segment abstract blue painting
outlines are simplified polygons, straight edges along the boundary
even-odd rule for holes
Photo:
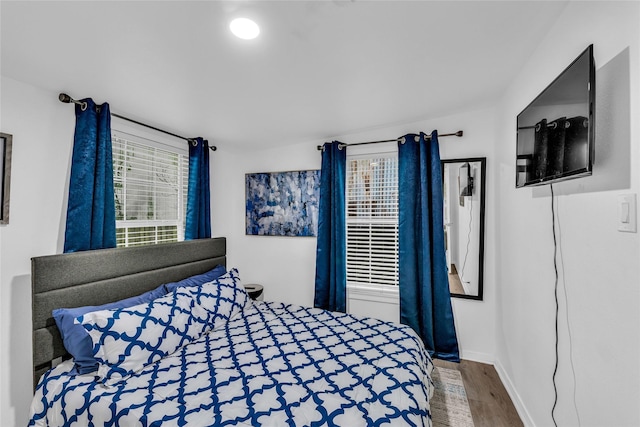
[[[298,171],[246,174],[246,235],[291,236],[317,236],[319,202],[320,170],[310,170],[308,171]]]

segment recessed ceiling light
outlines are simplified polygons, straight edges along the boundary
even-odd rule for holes
[[[245,18],[238,18],[233,20],[230,24],[230,29],[234,35],[240,38],[249,40],[256,38],[259,34],[260,30],[257,24],[253,21],[249,19]]]

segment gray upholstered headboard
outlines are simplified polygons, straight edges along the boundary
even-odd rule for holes
[[[68,357],[52,315],[52,310],[58,308],[70,308],[91,305],[99,305],[138,295],[164,283],[173,282],[197,274],[203,273],[221,264],[226,266],[226,239],[222,237],[156,245],[88,251],[37,257],[32,258],[33,349],[34,387],[42,374],[51,367],[54,360]]]

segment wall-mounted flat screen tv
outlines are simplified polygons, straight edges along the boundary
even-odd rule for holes
[[[540,185],[591,175],[594,157],[595,103],[595,66],[593,56],[593,45],[591,45],[576,59],[539,95],[517,116],[517,137],[516,188]]]

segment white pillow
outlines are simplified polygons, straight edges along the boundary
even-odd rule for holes
[[[234,268],[218,278],[198,286],[184,289],[189,292],[200,306],[209,313],[209,324],[213,330],[225,325],[232,318],[241,312],[248,305],[252,305],[251,300],[241,282],[237,269]]]
[[[198,338],[212,328],[209,323],[210,313],[197,303],[191,294],[184,288],[178,288],[170,294],[147,303],[127,308],[90,312],[75,319],[86,329],[94,344],[93,351],[99,363],[98,376],[105,383],[112,384],[140,370],[145,366],[173,353],[181,347]]]
[[[105,384],[112,384],[175,352],[180,348],[213,329],[224,327],[229,320],[240,313],[251,301],[240,280],[237,269],[233,269],[225,274],[201,286],[179,287],[172,292],[158,299],[131,307],[112,310],[103,310],[87,313],[74,319],[86,329],[93,343],[93,352],[99,364],[98,376]]]

